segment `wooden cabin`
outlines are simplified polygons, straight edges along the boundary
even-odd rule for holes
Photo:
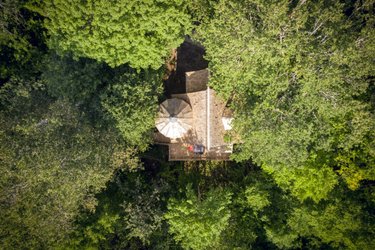
[[[201,70],[185,72],[185,89],[184,93],[175,93],[170,95],[169,104],[167,99],[160,107],[159,117],[156,121],[156,126],[158,129],[154,136],[155,143],[168,145],[169,149],[169,161],[175,161],[200,160],[228,160],[233,148],[233,144],[224,140],[225,132],[231,129],[230,123],[231,121],[231,114],[230,110],[226,108],[226,103],[217,96],[214,90],[207,87],[210,72],[206,69]],[[179,108],[172,106],[182,102],[187,102],[183,106],[183,110],[175,111]],[[197,152],[194,148],[204,148],[203,151]],[[168,118],[168,112],[172,113]],[[174,114],[179,112],[185,114]],[[187,104],[191,107],[186,108]]]

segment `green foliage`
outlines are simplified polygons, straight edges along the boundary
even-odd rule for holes
[[[65,100],[54,101],[45,94],[43,82],[14,79],[1,88],[0,98],[1,102],[0,145],[1,175],[0,187],[1,192],[0,211],[2,218],[0,227],[2,239],[2,246],[9,249],[30,248],[45,248],[61,243],[74,228],[72,223],[80,208],[95,209],[95,199],[92,195],[104,188],[107,181],[112,177],[113,171],[119,167],[114,165],[116,152],[124,150],[124,146],[113,131],[100,129],[92,127],[82,112]]]
[[[64,98],[76,103],[87,101],[96,91],[99,85],[109,81],[109,76],[106,76],[106,66],[93,60],[83,58],[78,60],[75,60],[68,56],[61,57],[51,53],[46,59],[44,63],[46,66],[43,70],[43,78],[46,82],[49,94],[58,98]]]
[[[291,216],[288,220],[288,226],[294,231],[298,233],[298,235],[306,237],[317,237],[324,243],[329,243],[334,247],[348,247],[351,249],[356,249],[355,245],[350,241],[350,232],[357,231],[360,227],[360,221],[352,215],[354,214],[358,214],[357,207],[352,206],[342,210],[338,207],[333,205],[329,205],[325,208],[313,209],[308,209],[307,207],[297,208],[294,210]]]
[[[148,68],[159,69],[171,49],[176,47],[183,41],[184,35],[190,32],[191,26],[189,16],[185,13],[186,9],[184,2],[180,0],[173,0],[149,1],[145,0],[133,2],[128,0],[114,1],[110,2],[103,0],[76,1],[72,0],[48,0],[42,5],[43,13],[47,18],[45,24],[50,36],[49,47],[61,52],[72,51],[75,56],[79,57],[83,56],[95,59],[100,62],[105,62],[113,67],[127,63],[134,68]]]
[[[161,194],[164,190],[165,187],[160,184],[162,183],[154,183],[146,182],[139,177],[125,184],[123,180],[121,185],[121,182],[117,182],[120,186],[121,192],[129,197],[121,204],[121,206],[124,212],[123,223],[126,234],[125,238],[128,240],[137,239],[146,245],[150,243],[151,237],[154,233],[161,229],[163,218],[163,212],[161,209]]]
[[[106,239],[106,235],[114,232],[113,225],[118,221],[119,217],[118,215],[111,215],[107,213],[105,213],[98,219],[97,223],[94,224],[90,226],[85,229],[84,234],[85,238],[89,240],[92,245],[91,244],[92,249],[97,247],[99,242],[102,240]],[[86,248],[90,248],[90,246],[86,246]]]
[[[350,151],[345,154],[339,154],[335,159],[336,164],[341,168],[337,171],[347,184],[350,189],[355,190],[359,188],[361,180],[375,180],[375,158],[367,157],[367,155],[362,153],[359,149],[355,149]],[[367,168],[359,167],[361,166],[368,166]]]
[[[189,13],[192,17],[193,21],[198,23],[203,22],[208,20],[213,17],[214,11],[214,7],[217,2],[217,0],[189,0],[187,2]]]
[[[106,204],[99,204],[99,206],[96,210],[94,214],[86,214],[86,220],[82,219],[80,220],[80,224],[69,238],[65,245],[60,245],[61,249],[97,249],[101,246],[104,246],[103,242],[106,242],[107,238],[115,232],[115,228],[120,224],[120,218],[119,214],[111,209],[109,204],[105,203]]]
[[[23,8],[27,0],[3,0],[0,5],[0,80],[4,81],[15,75],[26,75],[30,73],[34,73],[34,67],[38,67],[40,58],[45,48],[43,38],[43,33],[42,22],[40,16]]]
[[[164,207],[163,197],[168,186],[160,180],[156,180],[148,179],[146,172],[142,171],[135,172],[119,171],[117,174],[107,186],[106,190],[96,196],[98,199],[98,205],[94,212],[87,211],[79,216],[76,225],[76,229],[66,243],[66,247],[77,249],[87,248],[102,249],[130,249],[151,246],[155,246],[155,236],[158,242],[164,233],[162,227]]]
[[[251,220],[264,230],[264,234],[268,240],[279,248],[291,249],[300,248],[318,249],[330,247],[336,249],[372,249],[375,243],[370,235],[374,233],[371,227],[372,221],[367,209],[358,201],[363,198],[361,193],[350,193],[346,188],[338,187],[326,197],[324,201],[320,201],[318,204],[310,201],[301,202],[291,197],[280,191],[269,183],[266,179],[263,178],[247,187],[247,189],[257,187],[260,193],[268,193],[268,204],[259,212]],[[263,234],[262,230],[255,230],[261,238]],[[246,201],[242,206],[251,206],[254,211],[253,204],[246,204]],[[256,187],[262,183],[267,185]]]
[[[254,0],[234,1],[220,1],[214,7],[215,15],[198,27],[197,36],[206,48],[207,58],[210,62],[209,67],[212,73],[210,84],[221,96],[232,101],[235,113],[234,130],[241,138],[241,144],[233,158],[239,161],[252,158],[259,165],[266,165],[277,173],[279,169],[292,168],[291,172],[295,172],[302,168],[320,171],[309,176],[325,176],[318,163],[310,163],[314,155],[322,155],[329,160],[330,168],[338,167],[334,160],[338,155],[343,155],[347,158],[351,158],[351,151],[356,149],[361,159],[375,159],[375,117],[368,97],[371,93],[371,80],[374,74],[374,43],[375,33],[373,28],[374,20],[373,10],[369,1],[357,2],[352,7],[350,2],[330,1],[260,1]],[[368,171],[375,166],[367,163],[350,169]]]
[[[139,74],[133,73],[125,73],[115,80],[115,83],[111,84],[103,95],[102,98],[102,104],[104,108],[116,122],[116,126],[127,143],[132,146],[137,146],[140,150],[144,150],[150,141],[150,130],[155,127],[154,120],[158,106],[158,97],[162,92],[160,74],[153,71],[146,71]]]
[[[236,200],[237,205],[234,212],[239,217],[235,223],[237,225],[236,232],[243,235],[245,231],[249,236],[244,235],[240,238],[243,243],[241,249],[248,249],[257,246],[262,249],[272,249],[280,245],[279,242],[282,242],[284,248],[296,248],[301,245],[296,240],[298,236],[285,225],[285,220],[289,217],[291,210],[294,206],[296,201],[293,197],[289,196],[277,186],[272,177],[259,170],[257,171],[252,171],[249,175],[245,177],[242,185],[245,185],[241,189]]]
[[[231,211],[231,217],[228,224],[227,228],[222,232],[220,242],[215,249],[226,250],[233,250],[231,249],[241,250],[252,249],[257,243],[258,238],[262,234],[261,230],[258,226],[258,222],[252,215],[249,211],[244,211],[240,208]]]
[[[266,172],[271,174],[275,180],[278,185],[286,191],[290,191],[292,195],[296,197],[301,201],[305,201],[308,197],[317,202],[328,197],[328,195],[332,190],[338,183],[338,179],[335,173],[332,169],[325,165],[321,166],[310,166],[295,168],[291,168],[286,166],[275,169],[267,166],[262,167]]]
[[[249,205],[253,210],[256,214],[260,211],[261,211],[266,207],[270,205],[269,194],[255,186],[250,186],[246,189],[245,194],[246,200]]]
[[[272,230],[268,228],[265,228],[266,233],[268,240],[281,249],[296,249],[301,248],[301,244],[298,240],[297,242],[298,236],[295,232],[291,232],[289,228],[287,228],[283,225],[279,225],[280,227],[276,230]]]
[[[5,249],[226,249],[375,249],[375,195],[373,181],[375,177],[375,96],[374,87],[375,23],[373,1],[334,1],[194,0],[86,1],[64,0],[3,0],[0,4],[0,246]],[[165,162],[167,149],[153,144],[152,151],[144,152],[151,141],[151,134],[162,88],[161,71],[150,70],[160,67],[171,48],[177,47],[192,28],[191,20],[198,25],[194,34],[206,48],[211,72],[210,85],[233,106],[235,118],[232,137],[241,139],[233,158],[240,162]],[[48,30],[49,52],[44,44],[45,26]]]
[[[186,190],[186,199],[179,200],[171,199],[168,204],[168,211],[165,215],[169,225],[169,231],[173,234],[176,241],[181,243],[182,247],[186,249],[205,249],[218,247],[220,236],[223,231],[227,227],[230,216],[230,212],[228,206],[231,202],[231,193],[217,189],[208,192],[202,200],[195,195],[190,184]]]
[[[268,186],[267,182],[259,171],[255,172],[251,172],[251,176],[242,176],[242,180],[235,183],[234,185],[237,190],[232,198],[233,202],[231,208],[231,217],[229,221],[229,224],[222,234],[219,249],[234,249],[239,250],[252,249],[263,236],[261,221],[264,209],[268,207],[271,203],[271,193],[267,186]],[[270,249],[266,245],[258,247],[265,249]],[[251,183],[248,183],[250,178]]]
[[[328,204],[324,204],[317,206],[304,206],[294,209],[290,217],[288,218],[287,223],[291,231],[297,233],[301,237],[309,239],[312,246],[316,248],[323,244],[328,244],[335,248],[360,249],[372,249],[375,245],[375,241],[370,237],[362,237],[371,232],[371,227],[367,218],[366,217],[366,212],[356,203],[340,200],[342,201],[334,201]]]
[[[21,9],[21,1],[12,1],[8,0],[2,2],[0,8],[1,13],[0,18],[1,16],[0,23],[0,45],[3,46],[5,45],[10,48],[14,49],[14,57],[19,60],[24,56],[24,54],[28,52],[30,45],[26,38],[20,34],[19,27],[25,25],[25,21],[22,17],[20,13]]]

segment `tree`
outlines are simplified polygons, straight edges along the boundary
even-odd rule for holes
[[[259,171],[255,172],[250,173],[262,180],[257,183],[247,184],[246,189],[241,188],[237,191],[237,195],[232,198],[233,202],[231,208],[231,217],[227,228],[223,232],[221,236],[220,246],[218,249],[226,250],[227,249],[236,249],[241,250],[257,248],[270,249],[272,246],[264,241],[265,236],[263,234],[262,222],[263,210],[271,204],[271,196],[273,193],[265,187],[267,187],[267,181],[261,176]],[[246,183],[248,178],[245,177],[244,180],[237,184],[241,186]]]
[[[236,220],[232,222],[230,229],[226,230],[231,237],[227,237],[222,240],[224,246],[227,245],[231,246],[222,249],[275,249],[277,245],[278,241],[283,241],[283,248],[289,248],[298,247],[298,242],[296,243],[296,234],[285,227],[285,221],[289,216],[297,200],[278,187],[272,177],[260,169],[255,169],[242,179],[238,184],[237,196],[234,199],[234,203],[232,209],[232,215],[236,216]],[[282,235],[282,237],[275,237],[268,233],[268,227],[274,229],[273,233],[277,235]]]
[[[145,245],[149,245],[152,235],[159,231],[161,229],[163,218],[163,202],[161,197],[167,186],[163,186],[163,184],[159,182],[151,180],[147,181],[145,177],[146,174],[141,172],[137,174],[127,174],[126,177],[118,178],[116,182],[119,187],[122,196],[126,197],[121,204],[121,208],[123,209],[123,228],[121,229],[125,234],[125,239],[129,241],[133,239],[139,240]]]
[[[316,202],[318,202],[323,199],[327,199],[329,194],[335,187],[338,183],[338,178],[335,172],[327,165],[323,164],[324,165],[309,165],[303,166],[296,168],[290,168],[286,166],[270,167],[265,165],[261,166],[264,171],[272,175],[276,182],[280,187],[286,191],[290,191],[292,195],[299,199],[300,201],[304,201],[307,199],[311,199]]]
[[[44,37],[43,34],[44,32],[41,17],[36,13],[29,11],[25,6],[28,2],[25,0],[3,0],[0,4],[0,79],[1,83],[6,82],[10,77],[14,76],[35,74],[35,68],[37,68],[42,55],[45,51]]]
[[[76,57],[86,57],[94,59],[100,62],[105,62],[113,67],[127,63],[134,68],[148,68],[159,69],[171,49],[175,48],[183,41],[184,35],[190,32],[191,26],[184,2],[179,0],[148,1],[144,0],[135,2],[126,0],[108,2],[104,0],[96,1],[50,0],[41,5],[42,11],[46,17],[45,26],[50,34],[49,47],[62,52],[72,51]]]
[[[146,149],[151,138],[150,133],[151,129],[155,127],[154,120],[157,111],[158,97],[161,93],[161,78],[159,73],[154,71],[144,71],[138,74],[132,72],[124,73],[117,78],[113,84],[109,85],[106,91],[102,96],[102,104],[104,108],[115,121],[116,126],[129,146],[135,146],[142,150]]]
[[[105,206],[98,212],[94,215],[90,213],[90,219],[94,221],[93,223],[83,226],[76,228],[73,232],[74,236],[72,236],[67,240],[67,244],[62,247],[62,249],[97,249],[105,244],[102,243],[107,241],[106,240],[109,236],[115,232],[115,227],[119,225],[119,220],[120,216],[116,213],[109,211],[108,206]]]
[[[367,199],[364,190],[350,191],[342,184],[329,193],[326,198],[318,203],[307,200],[302,202],[278,187],[271,177],[263,172],[255,172],[248,176],[244,180],[245,187],[239,192],[232,210],[232,214],[243,214],[235,221],[240,228],[234,231],[244,231],[251,228],[248,239],[255,238],[250,246],[243,247],[243,249],[257,246],[264,248],[268,240],[272,245],[266,245],[266,248],[293,249],[297,248],[316,249],[327,248],[372,249],[375,243],[372,236],[374,232],[371,226],[373,222],[371,207],[373,205],[370,200],[362,202]],[[248,226],[242,224],[246,221]]]
[[[46,95],[45,86],[42,81],[32,80],[13,79],[0,89],[0,153],[1,166],[0,181],[0,213],[2,217],[0,224],[1,245],[9,249],[30,248],[48,248],[62,243],[74,228],[73,221],[81,209],[94,210],[96,205],[94,194],[101,190],[112,177],[114,170],[122,166],[114,164],[121,161],[115,157],[124,157],[117,153],[123,151],[126,147],[115,131],[93,127],[82,112],[65,100],[55,100]]]
[[[69,238],[63,248],[89,248],[112,249],[155,248],[156,243],[160,243],[164,233],[162,227],[163,215],[165,208],[165,196],[169,186],[157,179],[152,179],[146,171],[141,170],[136,172],[132,171],[118,171],[113,179],[108,184],[105,190],[96,196],[98,200],[98,204],[94,212],[86,211],[77,216],[76,225],[76,229]],[[143,165],[139,161],[138,165]]]
[[[270,223],[270,225],[264,225],[269,239],[280,248],[301,247],[303,242],[308,248],[320,248],[325,246],[329,246],[333,248],[360,249],[372,249],[375,244],[372,236],[374,233],[370,226],[372,222],[371,216],[364,209],[357,200],[342,196],[343,194],[335,193],[335,197],[332,197],[329,202],[317,204],[305,204],[301,205],[297,204],[292,210],[292,212],[288,217],[284,226],[285,230],[281,230]],[[291,241],[286,239],[293,239]]]
[[[204,249],[217,247],[220,240],[220,236],[227,226],[230,217],[230,213],[228,206],[231,202],[231,193],[229,192],[218,189],[209,191],[202,200],[195,195],[190,184],[186,190],[186,198],[179,200],[172,198],[168,203],[168,212],[164,215],[169,225],[169,230],[177,242],[180,242],[183,248],[188,249]]]
[[[360,178],[374,179],[371,169],[375,168],[372,162],[357,159],[375,159],[375,120],[371,100],[371,80],[374,74],[373,60],[374,48],[372,41],[375,36],[373,28],[374,19],[370,1],[352,3],[336,1],[260,1],[254,0],[234,1],[220,1],[214,7],[214,16],[198,27],[197,37],[205,45],[211,73],[210,85],[222,96],[233,103],[234,115],[234,133],[240,135],[242,143],[238,146],[233,158],[239,161],[251,159],[257,163],[274,169],[273,173],[277,173],[279,169],[296,169],[309,168],[310,171],[328,169],[316,163],[321,155],[327,160],[326,164],[332,169],[342,166],[350,167],[353,178],[363,170],[368,174]],[[340,159],[347,159],[341,163],[350,162],[352,164],[339,164]],[[353,160],[352,151],[358,152]],[[320,176],[319,172],[311,175]]]
[[[42,77],[46,82],[48,93],[52,96],[58,98],[64,98],[78,104],[78,103],[87,102],[97,91],[98,87],[107,83],[110,81],[109,71],[104,63],[99,63],[94,60],[83,58],[75,60],[70,56],[66,55],[61,57],[51,52],[45,59]]]

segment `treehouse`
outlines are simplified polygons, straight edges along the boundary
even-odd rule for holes
[[[185,85],[183,93],[172,93],[169,98],[160,104],[158,116],[155,123],[157,130],[154,136],[155,143],[168,145],[169,151],[169,161],[175,161],[200,160],[229,160],[229,157],[232,152],[233,144],[224,140],[225,132],[231,129],[231,114],[230,110],[226,108],[226,103],[216,96],[215,91],[207,87],[209,73],[207,69],[185,72]]]

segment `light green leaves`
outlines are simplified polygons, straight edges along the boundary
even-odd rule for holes
[[[186,190],[186,199],[177,200],[175,199],[171,199],[168,204],[168,211],[165,216],[169,225],[169,231],[173,234],[176,241],[181,243],[184,249],[198,249],[217,248],[220,240],[220,235],[229,223],[230,213],[228,206],[231,202],[231,195],[229,192],[221,191],[220,189],[209,191],[202,200],[194,194],[190,184]]]
[[[158,97],[162,91],[160,74],[151,70],[150,72],[143,72],[140,74],[130,73],[126,73],[118,78],[116,83],[110,85],[102,96],[102,104],[104,108],[108,113],[114,119],[116,126],[129,146],[135,146],[143,150],[147,147],[150,139],[150,130],[155,126],[154,121],[156,114],[158,101]]]
[[[159,69],[170,50],[177,47],[183,41],[184,35],[189,33],[191,28],[190,19],[186,12],[184,4],[179,1],[134,1],[124,0],[112,2],[92,0],[81,2],[70,0],[50,0],[45,2],[44,8],[47,18],[45,25],[50,35],[49,46],[61,52],[72,51],[76,57],[89,57],[108,64],[113,67],[128,63],[133,68],[148,68]]]
[[[344,13],[352,8],[350,4],[333,1],[316,2],[260,1],[252,0],[234,1],[218,1],[214,8],[214,15],[199,26],[196,36],[206,48],[207,58],[210,62],[209,67],[211,72],[210,85],[222,96],[231,102],[235,117],[233,133],[241,137],[241,142],[232,158],[238,161],[252,159],[255,163],[272,168],[277,176],[279,170],[288,169],[283,178],[296,184],[296,193],[302,200],[316,195],[316,201],[327,195],[321,188],[314,188],[313,182],[322,187],[324,182],[318,178],[326,178],[330,190],[337,182],[331,169],[338,168],[334,160],[338,155],[343,154],[350,158],[350,151],[355,150],[363,155],[359,158],[374,158],[375,121],[373,111],[371,79],[375,71],[373,65],[373,45],[368,41],[375,36],[370,30],[375,18],[367,16],[368,8],[367,3],[358,3],[349,17]],[[298,186],[293,176],[300,171],[306,172],[307,177]],[[325,167],[313,156],[318,154],[326,157]],[[357,161],[358,167],[366,169],[374,168],[369,163],[361,164]],[[307,191],[307,185],[315,190]]]
[[[334,171],[326,165],[322,166],[307,166],[295,168],[296,167],[280,166],[275,170],[271,167],[266,166],[262,166],[262,169],[271,174],[275,180],[278,185],[286,191],[290,191],[292,195],[299,199],[301,202],[309,198],[315,201],[315,202],[319,202],[320,200],[328,198],[328,195],[338,183],[338,178]]]
[[[270,205],[269,196],[268,198],[269,194],[268,193],[260,190],[256,187],[255,186],[251,186],[247,188],[245,192],[245,196],[248,204],[254,211],[256,213],[263,210],[263,208],[268,207],[266,206]]]

